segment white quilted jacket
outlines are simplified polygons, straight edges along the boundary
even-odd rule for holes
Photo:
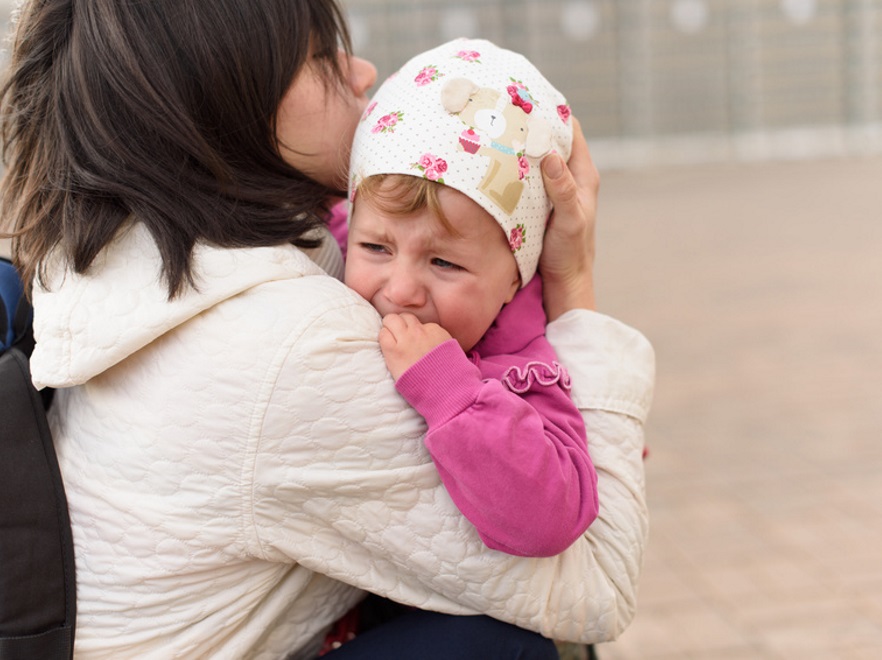
[[[585,536],[558,558],[523,559],[488,550],[451,503],[421,442],[423,422],[396,393],[375,340],[380,321],[372,308],[293,247],[228,250],[199,248],[196,257],[197,288],[169,303],[159,277],[157,252],[145,230],[134,224],[100,255],[87,277],[55,273],[48,290],[35,291],[37,347],[31,363],[35,385],[60,387],[51,420],[69,500],[77,557],[78,603],[77,658],[312,658],[326,628],[368,589],[420,607],[456,613],[486,613],[556,638],[589,642],[614,638],[631,620],[647,527],[641,458],[643,422],[650,402],[654,375],[652,350],[640,334],[607,317],[587,311],[571,312],[549,326],[549,337],[573,375],[575,399],[585,411],[591,449],[599,476],[601,515]]]

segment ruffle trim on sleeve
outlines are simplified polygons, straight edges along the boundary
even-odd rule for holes
[[[515,365],[506,370],[501,379],[503,383],[508,389],[517,394],[523,394],[530,390],[535,384],[543,387],[559,386],[568,391],[571,389],[571,381],[568,370],[556,361],[549,364],[539,361],[532,361],[521,367]]]

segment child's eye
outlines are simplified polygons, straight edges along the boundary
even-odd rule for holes
[[[360,247],[368,252],[381,254],[387,251],[383,245],[371,243],[363,242],[358,244]]]
[[[433,258],[431,263],[436,266],[443,269],[458,270],[463,270],[463,268],[453,263],[443,259],[439,258]]]

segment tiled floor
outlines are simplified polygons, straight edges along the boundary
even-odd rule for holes
[[[651,453],[647,465],[651,528],[637,619],[618,641],[598,647],[600,660],[874,659],[882,657],[882,158],[690,167],[663,171],[610,173],[602,179],[598,272],[601,309],[643,330],[656,346],[658,365],[656,401],[647,430]]]

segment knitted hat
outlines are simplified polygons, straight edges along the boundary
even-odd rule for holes
[[[541,251],[545,225],[551,208],[539,167],[542,157],[554,150],[568,160],[572,143],[572,124],[566,99],[522,56],[483,40],[457,39],[416,56],[383,83],[368,106],[357,129],[350,162],[350,200],[362,179],[375,174],[406,174],[438,181],[467,195],[493,216],[507,235],[524,285],[534,276]]]

